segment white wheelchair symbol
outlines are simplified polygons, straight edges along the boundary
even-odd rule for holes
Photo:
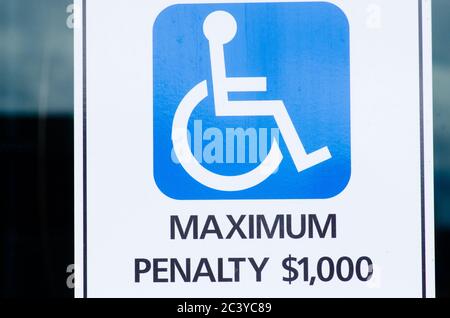
[[[207,16],[203,25],[203,32],[209,42],[215,110],[215,116],[273,116],[277,124],[298,172],[306,170],[332,158],[327,146],[311,153],[307,153],[290,118],[283,101],[279,100],[255,101],[229,101],[228,92],[267,92],[267,82],[265,77],[227,77],[224,52],[224,45],[229,42],[235,37],[237,30],[237,23],[232,15],[224,11],[215,11]],[[273,174],[284,158],[275,139],[268,154],[258,167],[244,174],[233,176],[225,176],[214,173],[203,167],[192,154],[188,137],[188,122],[193,111],[208,95],[207,84],[206,80],[194,86],[181,101],[174,116],[172,131],[172,140],[175,153],[181,165],[189,175],[202,184],[210,188],[222,191],[239,191],[251,188],[261,183]]]

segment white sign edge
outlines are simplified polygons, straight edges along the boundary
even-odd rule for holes
[[[421,50],[420,63],[422,67],[421,74],[421,85],[422,89],[421,98],[421,125],[423,124],[421,133],[422,139],[422,190],[423,194],[422,203],[422,276],[422,296],[427,299],[436,297],[435,284],[435,262],[434,189],[434,176],[433,109],[432,52],[432,0],[418,0],[422,15],[421,24],[419,28]],[[85,270],[86,234],[87,228],[84,219],[84,202],[85,197],[84,190],[85,175],[84,166],[84,157],[85,137],[83,128],[85,124],[84,109],[84,52],[85,12],[83,6],[86,0],[74,0],[75,15],[74,38],[74,223],[75,245],[74,255],[75,265],[75,298],[87,298],[87,291]]]

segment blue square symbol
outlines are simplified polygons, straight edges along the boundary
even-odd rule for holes
[[[153,27],[153,60],[154,176],[157,186],[166,195],[177,200],[300,199],[325,199],[335,197],[347,187],[351,174],[349,23],[344,12],[335,5],[324,2],[303,2],[299,3],[186,4],[172,5],[159,14]]]

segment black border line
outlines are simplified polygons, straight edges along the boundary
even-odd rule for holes
[[[86,86],[87,80],[87,36],[86,25],[87,27],[86,14],[86,0],[83,0],[82,7],[83,5],[83,14],[82,12],[83,20],[83,63],[83,298],[87,298],[87,84]]]
[[[426,298],[427,295],[426,290],[426,240],[425,223],[426,219],[425,212],[425,168],[424,161],[425,157],[424,148],[424,108],[423,57],[423,5],[422,0],[418,0],[419,35],[419,80],[420,116],[420,151],[421,199],[421,230],[422,270],[422,297]],[[82,14],[83,24],[83,41],[83,121],[83,298],[87,298],[87,219],[87,84],[87,33],[86,28],[87,24],[86,5],[86,0],[82,2],[83,10]]]
[[[425,214],[425,167],[424,162],[425,158],[424,147],[424,104],[423,61],[423,5],[422,0],[418,0],[419,26],[419,70],[420,86],[419,90],[420,106],[420,151],[421,187],[421,238],[422,260],[422,297],[426,298],[427,294],[426,287],[427,284],[426,279],[426,234],[425,223],[426,219]]]

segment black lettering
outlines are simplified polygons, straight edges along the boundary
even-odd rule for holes
[[[204,239],[207,233],[208,234],[214,234],[216,235],[218,239],[223,239],[223,236],[221,232],[220,228],[215,217],[215,216],[210,215],[207,219],[204,226],[200,239]],[[209,225],[212,225],[212,229],[208,228],[211,226]]]
[[[153,281],[156,283],[161,283],[168,282],[168,279],[166,278],[160,278],[159,274],[162,273],[166,272],[168,271],[167,267],[160,267],[160,263],[164,263],[168,262],[168,259],[166,258],[159,259],[155,258],[153,261]]]
[[[284,220],[283,215],[278,215],[276,216],[271,229],[270,230],[264,215],[258,215],[256,216],[257,226],[257,238],[260,239],[262,238],[261,231],[261,227],[263,227],[267,238],[272,239],[274,236],[278,226],[279,228],[279,238],[284,238]]]
[[[316,231],[320,238],[325,238],[326,235],[328,231],[328,229],[331,225],[331,238],[336,238],[336,216],[335,214],[331,214],[329,215],[328,215],[327,219],[323,228],[321,227],[318,219],[316,215],[309,215],[309,238],[314,238],[314,229],[315,227]]]
[[[211,282],[216,282],[213,272],[208,261],[209,260],[205,258],[201,258],[195,274],[193,280],[193,282],[197,282],[200,276],[201,277],[207,277],[209,278]],[[202,272],[203,267],[205,267],[206,271],[207,272]]]
[[[246,239],[245,233],[242,230],[240,226],[246,216],[245,215],[241,215],[238,220],[237,223],[235,220],[232,215],[227,215],[227,217],[229,220],[232,226],[232,227],[227,236],[226,239],[230,239],[236,231],[238,232],[241,238]]]
[[[224,259],[220,258],[218,260],[218,282],[232,282],[232,278],[226,277],[224,277],[223,268],[224,267],[223,260]]]
[[[135,282],[138,283],[140,282],[140,275],[149,272],[151,268],[151,264],[149,260],[147,259],[135,259]],[[141,264],[145,264],[144,268],[141,268]]]
[[[171,269],[170,274],[170,280],[171,282],[175,282],[175,269],[177,269],[177,270],[184,282],[190,282],[191,276],[191,259],[189,258],[186,259],[186,271],[184,271],[181,265],[178,261],[177,259],[172,258],[170,261],[170,265]]]
[[[306,230],[306,217],[303,213],[300,217],[300,229],[298,233],[294,234],[293,232],[292,219],[292,215],[287,215],[286,224],[287,236],[294,239],[298,239],[302,238],[305,234]]]
[[[270,258],[266,257],[261,264],[261,265],[258,266],[258,265],[253,258],[249,258],[249,261],[255,270],[256,274],[256,281],[261,283],[262,271]]]
[[[228,258],[228,261],[234,263],[234,274],[235,272],[234,280],[235,282],[239,282],[240,280],[240,263],[244,262],[247,260],[244,258]]]
[[[176,227],[181,238],[182,239],[186,239],[188,236],[189,232],[192,226],[193,236],[192,234],[193,239],[197,239],[198,237],[198,217],[195,215],[189,216],[189,220],[186,226],[185,230],[184,231],[178,216],[171,216],[170,219],[171,229],[170,233],[170,237],[173,241],[175,238],[175,229]]]

